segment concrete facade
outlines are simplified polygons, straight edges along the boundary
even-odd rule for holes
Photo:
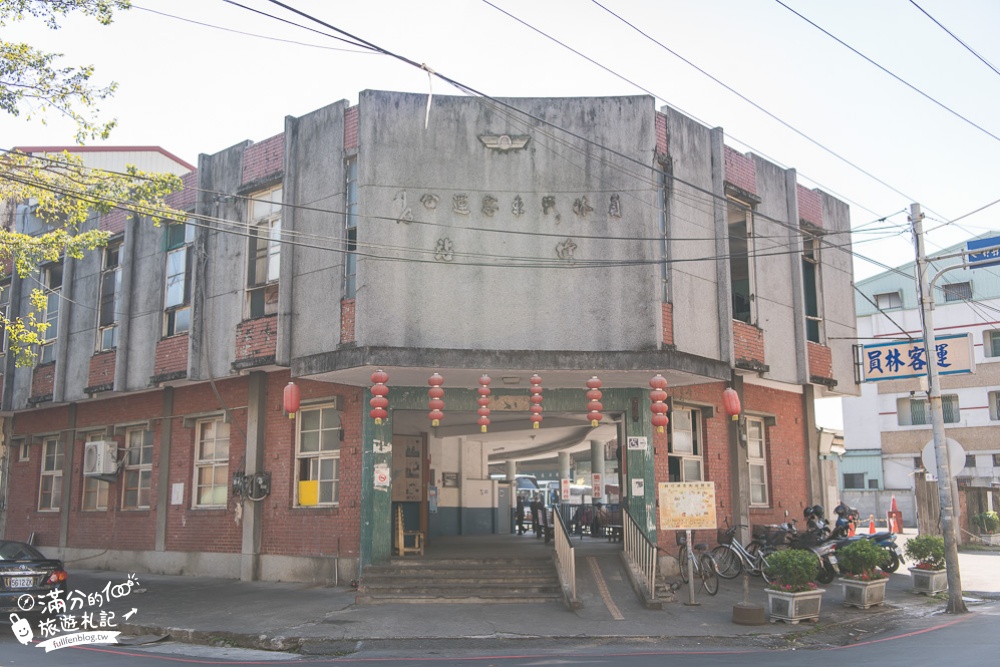
[[[103,252],[64,262],[59,333],[46,363],[20,370],[5,360],[3,408],[13,415],[7,432],[19,455],[7,458],[6,535],[16,538],[35,532],[38,543],[99,566],[325,582],[357,579],[359,568],[389,558],[396,510],[429,535],[477,534],[497,530],[498,491],[488,464],[635,436],[649,443],[624,453],[623,504],[650,537],[670,546],[673,537],[657,530],[655,488],[681,474],[715,482],[719,517],[758,523],[778,521],[825,497],[812,399],[856,393],[850,343],[855,323],[850,254],[822,242],[831,232],[840,247],[850,226],[846,204],[797,184],[794,172],[725,146],[724,135],[668,109],[658,113],[650,97],[479,100],[435,95],[428,114],[426,95],[363,91],[355,108],[339,102],[286,122],[282,134],[202,156],[173,205],[190,213],[186,230],[111,214],[96,222],[121,244],[121,297],[115,346],[103,348],[98,315],[108,268]],[[658,372],[667,378],[670,410],[691,413],[693,451],[673,451],[682,434],[653,432],[648,380]],[[87,438],[117,441],[123,461],[106,481],[107,509],[83,509],[98,493],[81,471]],[[759,426],[761,459],[748,460],[748,447],[721,409],[722,390],[732,384],[740,393],[749,425]],[[378,368],[389,373],[389,421],[377,425],[368,413],[370,375]],[[439,428],[428,424],[427,378],[436,370],[445,377],[445,419]],[[753,232],[741,266],[730,261],[730,218],[743,215]],[[749,272],[751,314],[733,321],[733,269]],[[527,377],[537,371],[545,388],[542,429],[530,428]],[[599,426],[591,430],[585,382],[595,375],[603,381]],[[302,411],[291,421],[283,412],[282,391],[291,379],[302,391]],[[476,425],[483,374],[492,377],[489,430]],[[59,507],[42,507],[42,487],[61,478]],[[142,478],[149,503],[131,508],[132,480]],[[211,460],[208,431],[228,444],[225,459]],[[43,459],[59,442],[65,455],[57,472]],[[13,284],[14,307],[27,312],[26,291]],[[316,427],[323,439],[319,455],[308,444]],[[405,443],[406,457],[393,459],[393,443]],[[437,512],[427,504],[430,488],[437,490]],[[344,275],[356,265],[355,291]]]

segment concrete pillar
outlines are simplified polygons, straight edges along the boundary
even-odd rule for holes
[[[155,530],[155,550],[161,552],[166,550],[167,523],[171,491],[170,486],[170,468],[172,440],[174,389],[168,386],[163,389],[162,402],[162,412],[163,418],[160,423],[160,440],[156,507]]]
[[[751,533],[749,513],[750,496],[747,448],[745,438],[745,424],[742,418],[738,421],[730,421],[729,431],[731,504],[734,523],[738,526],[748,526],[739,528],[738,534],[740,541],[746,543],[750,538]],[[740,397],[741,405],[746,406],[743,377],[733,372],[731,385]]]
[[[558,463],[560,480],[565,479],[571,479],[571,457],[569,451],[560,451],[558,454]]]
[[[606,499],[603,496],[603,486],[606,482],[605,471],[604,443],[599,441],[591,440],[591,480],[593,480],[595,474],[600,475],[602,489],[594,489],[594,497],[597,498],[597,492],[601,494],[600,498],[602,503],[606,503]]]
[[[809,381],[808,357],[804,288],[802,272],[802,257],[803,241],[799,229],[799,217],[797,201],[797,176],[794,168],[785,171],[786,205],[788,221],[788,241],[792,295],[796,369],[796,376],[798,384],[807,385]]]
[[[506,480],[513,483],[516,479],[516,472],[517,466],[516,461],[512,460],[506,460]]]
[[[118,342],[115,354],[115,368],[113,382],[113,388],[117,391],[126,391],[128,374],[128,353],[131,327],[132,301],[132,289],[137,261],[135,250],[138,221],[136,215],[127,216],[119,258],[119,262],[121,269],[121,288],[120,311],[117,319],[118,323]]]
[[[245,461],[245,471],[249,478],[259,472],[264,472],[265,425],[267,410],[267,374],[259,371],[250,372],[249,381]],[[260,560],[263,506],[258,502],[244,500],[243,505],[241,562],[240,575],[242,581],[255,581],[260,579]]]
[[[711,131],[712,176],[713,210],[715,233],[717,297],[717,314],[719,326],[718,336],[719,344],[719,359],[731,365],[734,359],[734,347],[732,317],[732,296],[729,258],[729,230],[727,218],[727,208],[725,195],[724,150],[724,134],[721,128],[716,128]]]

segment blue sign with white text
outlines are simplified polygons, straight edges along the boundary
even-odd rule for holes
[[[988,249],[978,253],[972,253],[968,255],[968,262],[971,268],[977,268],[1000,265],[1000,237],[994,237],[990,238],[973,240],[967,242],[967,250],[971,251],[983,248]]]

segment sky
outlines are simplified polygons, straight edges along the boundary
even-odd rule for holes
[[[243,0],[242,7],[219,0],[140,0],[109,27],[79,16],[67,19],[58,31],[31,20],[0,27],[1,38],[64,54],[63,64],[94,64],[97,83],[118,82],[117,94],[100,105],[104,116],[119,121],[106,145],[158,145],[189,162],[247,139],[258,141],[282,132],[286,115],[298,116],[341,99],[357,102],[359,91],[373,89],[449,95],[466,94],[402,59],[417,63],[492,97],[548,97],[646,94],[713,127],[723,127],[728,145],[797,170],[800,183],[826,191],[850,204],[857,280],[914,260],[907,215],[911,202],[923,206],[929,253],[999,228],[1000,174],[1000,48],[993,34],[1000,23],[1000,4],[991,0],[826,0],[599,0],[368,0],[363,3],[291,0],[284,4],[401,57],[377,54],[332,38],[340,33],[267,0]],[[0,147],[72,144],[74,126],[56,117],[43,124],[5,115],[0,116]],[[826,426],[839,427],[837,406],[823,404],[818,417]]]

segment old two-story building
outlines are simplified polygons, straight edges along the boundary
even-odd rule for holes
[[[848,207],[830,195],[801,186],[795,172],[726,146],[722,129],[705,127],[673,110],[657,111],[652,97],[485,99],[364,91],[354,107],[342,101],[300,117],[287,117],[281,134],[201,157],[173,202],[188,218],[161,227],[116,212],[93,222],[113,234],[106,250],[40,269],[58,323],[33,368],[4,367],[3,402],[8,443],[6,533],[90,566],[239,577],[333,582],[356,578],[360,567],[389,559],[397,511],[429,538],[503,532],[504,486],[491,479],[488,466],[590,446],[621,444],[622,504],[651,539],[674,550],[674,535],[657,529],[657,484],[670,481],[714,481],[718,519],[748,524],[777,521],[822,498],[814,398],[856,392],[850,350],[855,331]],[[650,379],[665,377],[669,423],[662,434],[651,423]],[[723,391],[731,386],[741,398],[742,420],[732,421],[722,408]],[[28,285],[12,278],[11,312],[26,312]],[[440,374],[443,408],[428,395],[433,374]],[[28,215],[26,231],[41,229]]]

